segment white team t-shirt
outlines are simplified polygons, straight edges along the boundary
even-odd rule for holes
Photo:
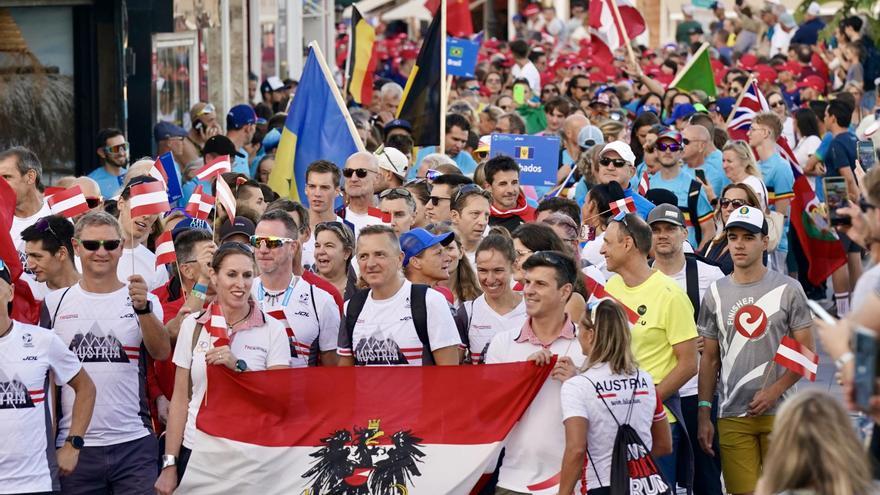
[[[424,353],[451,346],[461,346],[461,340],[447,301],[443,295],[436,290],[428,289],[425,296],[427,319],[427,331],[431,349],[426,350],[418,336],[413,322],[410,301],[412,283],[405,280],[398,291],[391,298],[383,300],[374,300],[370,291],[356,322],[350,340],[346,331],[340,329],[337,353],[343,357],[354,357],[357,363],[363,365],[422,365]],[[345,306],[346,315],[350,301],[346,301]]]
[[[0,339],[0,436],[3,440],[0,444],[0,493],[22,493],[60,491],[51,422],[51,401],[47,400],[50,370],[56,383],[67,383],[77,375],[82,367],[78,359],[51,330],[14,321],[11,330]]]
[[[353,225],[354,229],[355,241],[358,238],[360,230],[365,227],[371,225],[379,225],[383,224],[382,220],[380,216],[372,215],[369,213],[357,213],[350,209],[350,207],[345,207],[345,220]]]
[[[651,426],[655,421],[666,421],[666,414],[657,396],[650,374],[644,370],[632,375],[615,375],[606,362],[590,368],[562,384],[560,398],[563,420],[575,417],[586,418],[589,423],[587,442],[590,464],[587,468],[587,485],[590,489],[609,486],[614,442],[618,429],[616,420],[624,423],[631,404],[632,411],[628,424],[634,428],[649,451],[652,446]]]
[[[466,301],[464,305],[468,318],[468,335],[472,364],[483,364],[485,360],[485,354],[492,339],[498,333],[512,329],[522,328],[527,318],[524,300],[519,303],[514,309],[503,315],[499,314],[486,302],[485,295],[481,295],[475,301]]]
[[[285,291],[267,291],[259,277],[254,280],[251,293],[253,298],[263,311],[283,324],[290,344],[290,367],[314,366],[318,364],[318,357],[321,352],[334,351],[337,347],[340,318],[338,307],[332,296],[324,290],[310,284],[301,278],[294,276]]]
[[[118,262],[117,269],[117,276],[120,281],[127,284],[129,277],[135,274],[141,275],[144,279],[150,292],[166,284],[169,279],[167,269],[163,266],[156,267],[156,255],[143,245],[138,245],[135,249],[123,248],[122,254]],[[75,262],[77,270],[82,274],[82,266],[80,258],[76,255]]]
[[[47,202],[44,200],[43,204],[39,211],[32,216],[21,218],[13,215],[12,225],[10,233],[13,243],[17,249],[22,266],[24,270],[23,277],[28,284],[34,297],[38,301],[44,299],[47,294],[52,291],[42,282],[37,282],[34,278],[32,272],[28,270],[27,257],[25,251],[25,241],[21,238],[21,234],[24,230],[37,222],[40,218],[51,215],[51,211]]]
[[[180,368],[191,370],[192,380],[192,395],[188,407],[187,420],[184,432],[183,445],[191,450],[194,444],[195,422],[206,390],[207,372],[205,356],[217,337],[211,337],[202,325],[198,339],[194,350],[192,344],[197,315],[192,314],[183,319],[173,355],[173,363]],[[290,360],[290,356],[288,340],[282,323],[270,317],[266,317],[264,324],[237,331],[230,335],[230,349],[235,357],[246,362],[248,371],[261,371],[274,366],[287,366]]]
[[[548,481],[559,472],[565,445],[565,437],[559,396],[562,383],[548,377],[535,398],[507,437],[504,458],[499,472],[498,487],[518,492],[530,492],[528,486]],[[495,335],[490,343],[485,360],[486,364],[526,361],[530,355],[542,349],[539,345],[515,342],[521,330],[513,329]],[[559,338],[548,347],[553,355],[569,356],[577,367],[581,366],[584,360],[580,345],[576,339]]]
[[[152,433],[146,393],[146,353],[142,352],[142,333],[129,296],[127,285],[110,293],[87,293],[78,283],[69,288],[53,291],[45,298],[41,325],[48,327],[50,318],[55,316],[53,329],[63,342],[79,359],[96,385],[96,402],[89,427],[84,437],[87,446],[110,446],[138,439]],[[73,389],[66,385],[62,387],[61,400],[62,412],[56,444],[60,448],[68,434],[74,397]],[[154,314],[159,321],[163,321],[162,307],[156,295],[147,294]]]

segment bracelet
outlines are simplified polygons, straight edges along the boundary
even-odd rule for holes
[[[854,354],[849,351],[839,357],[834,363],[837,369],[840,370],[850,362],[854,359]]]
[[[204,301],[207,297],[206,293],[202,292],[199,291],[194,288],[191,292],[191,295],[196,298],[200,299]]]
[[[713,405],[712,402],[706,401],[698,401],[698,408],[705,407],[706,407],[711,409]]]
[[[197,291],[202,293],[206,295],[208,288],[207,286],[202,284],[196,283],[193,287],[193,291]]]

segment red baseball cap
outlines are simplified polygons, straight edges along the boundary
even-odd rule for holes
[[[825,90],[825,81],[820,77],[815,75],[811,75],[806,77],[802,80],[797,83],[797,88],[801,89],[810,87],[823,94]]]
[[[777,66],[778,72],[782,72],[786,71],[791,72],[794,76],[798,76],[802,73],[803,67],[802,65],[795,61],[788,61],[785,63]]]
[[[757,80],[761,83],[772,83],[776,81],[778,75],[776,71],[771,66],[760,64],[755,66],[753,70],[756,76]]]
[[[738,62],[741,68],[748,70],[751,70],[758,62],[758,58],[754,54],[748,53],[743,55],[742,55]]]
[[[540,11],[540,9],[538,5],[534,3],[528,5],[524,8],[522,12],[523,16],[528,17],[538,14]]]

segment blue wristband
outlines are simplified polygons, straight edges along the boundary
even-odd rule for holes
[[[202,284],[197,283],[193,286],[193,290],[196,291],[206,294],[208,289],[208,287]]]

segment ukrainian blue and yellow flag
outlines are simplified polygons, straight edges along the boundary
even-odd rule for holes
[[[295,95],[290,108],[276,153],[276,163],[269,177],[268,185],[281,196],[305,204],[306,170],[309,164],[320,159],[327,160],[342,168],[350,155],[360,150],[362,146],[341,96],[324,62],[319,48],[313,43],[303,69]]]

